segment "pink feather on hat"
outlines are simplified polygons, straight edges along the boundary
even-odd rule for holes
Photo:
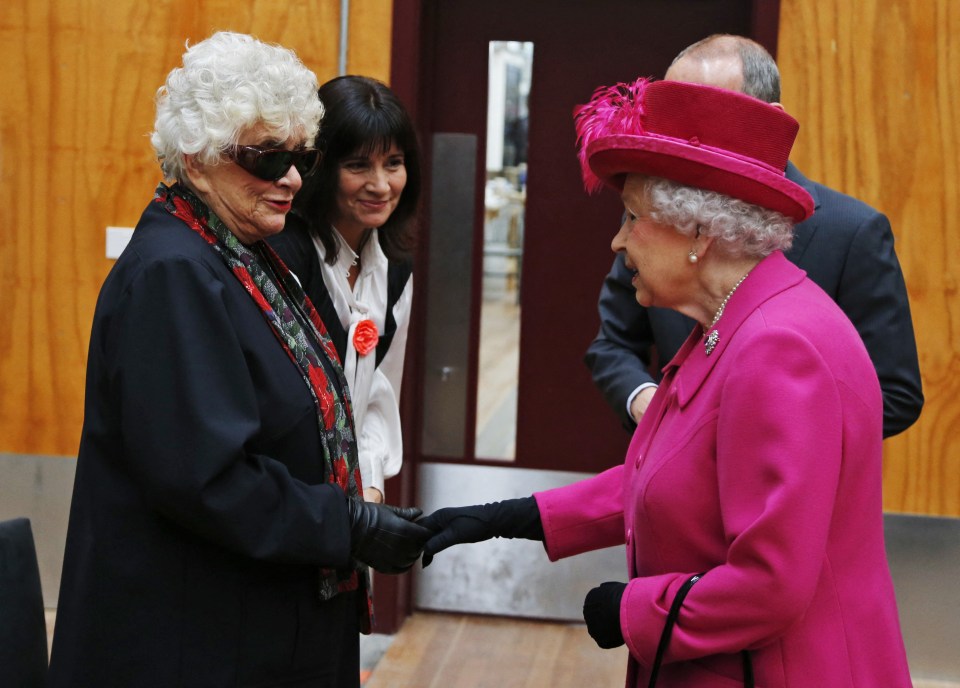
[[[745,94],[705,85],[675,81],[658,81],[642,78],[635,81],[597,89],[588,104],[574,109],[579,161],[584,185],[589,194],[607,185],[620,193],[627,175],[642,174],[669,179],[680,184],[724,194],[783,214],[799,222],[813,214],[814,202],[805,189],[785,177],[784,171],[800,124],[785,111]]]
[[[644,94],[650,79],[640,78],[632,83],[619,83],[612,86],[602,86],[596,89],[589,103],[575,108],[574,113],[579,158],[584,185],[587,192],[592,194],[600,190],[604,184],[602,180],[594,174],[588,163],[587,152],[590,143],[602,137],[620,134],[641,134],[645,132],[643,124],[644,108]]]

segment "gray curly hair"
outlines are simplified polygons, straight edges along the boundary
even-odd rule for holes
[[[323,107],[317,95],[318,85],[316,77],[290,49],[264,43],[249,35],[230,32],[219,32],[187,49],[183,56],[183,66],[172,70],[156,95],[156,118],[151,140],[166,179],[184,180],[184,155],[196,155],[203,164],[216,164],[227,148],[236,144],[243,131],[258,124],[264,125],[271,136],[282,142],[294,137],[304,137],[307,146],[312,146],[319,130]]]
[[[648,205],[648,214],[654,221],[672,226],[683,235],[694,237],[698,229],[702,235],[715,237],[718,248],[726,254],[739,257],[764,257],[776,250],[788,250],[792,244],[794,222],[783,214],[716,192],[686,186],[664,178],[639,175],[642,179],[642,193]]]

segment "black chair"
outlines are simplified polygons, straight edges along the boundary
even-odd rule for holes
[[[48,662],[47,637],[42,592],[34,540],[29,520],[26,517],[0,522],[0,685],[21,688],[41,688],[45,685]]]

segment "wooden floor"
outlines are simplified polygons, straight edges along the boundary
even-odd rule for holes
[[[600,650],[587,633],[584,625],[520,620],[486,616],[417,612],[405,621],[398,633],[389,640],[389,646],[379,659],[373,658],[373,671],[361,670],[362,688],[543,688],[623,688],[627,656],[627,649]],[[913,688],[960,688],[960,683],[915,679]],[[46,611],[48,637],[51,641],[56,615],[55,609]]]
[[[364,688],[556,688],[623,688],[627,656],[627,649],[601,650],[596,646],[582,625],[518,620],[484,616],[417,612],[407,619],[374,669]],[[960,684],[916,679],[913,688],[960,688]]]
[[[627,656],[626,649],[600,650],[592,640],[582,624],[571,624],[515,620],[493,617],[418,612],[408,618],[375,668],[364,688],[543,688],[623,688]]]

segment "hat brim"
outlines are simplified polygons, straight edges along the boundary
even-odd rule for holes
[[[626,176],[631,173],[662,177],[692,187],[718,192],[781,213],[799,223],[812,215],[814,207],[813,199],[802,187],[787,179],[782,171],[778,172],[747,161],[687,142],[642,135],[613,135],[598,139],[589,145],[587,155],[590,168],[598,178],[618,191],[622,191]]]

